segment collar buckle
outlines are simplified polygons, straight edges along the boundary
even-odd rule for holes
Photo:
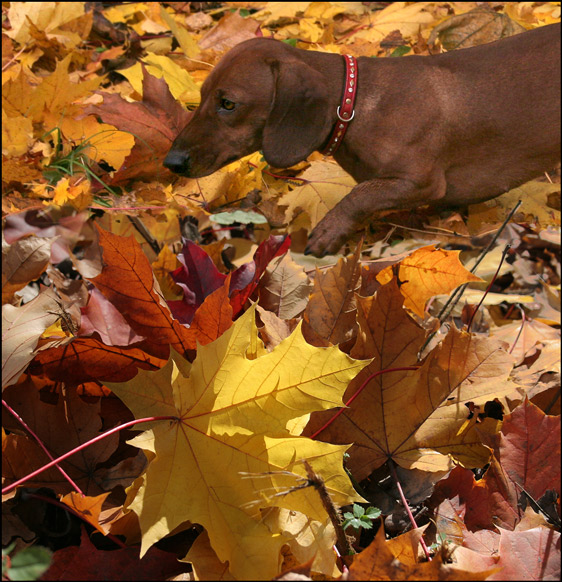
[[[336,114],[339,121],[337,121],[327,144],[321,152],[325,155],[333,155],[337,150],[342,142],[349,123],[355,117],[355,111],[354,109],[357,86],[358,73],[356,59],[352,56],[347,54],[343,55],[345,63],[345,81],[344,92],[341,105],[338,106]]]

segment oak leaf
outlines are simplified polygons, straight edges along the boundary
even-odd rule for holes
[[[449,293],[463,283],[482,281],[480,277],[475,276],[465,269],[458,259],[459,251],[448,251],[441,249],[436,249],[433,244],[419,249],[400,262],[398,269],[398,278],[401,284],[400,289],[405,298],[405,306],[421,317],[424,316],[425,305],[428,299],[435,295]],[[388,267],[379,273],[377,279],[380,283],[384,284],[390,281],[393,275],[393,267]]]
[[[283,496],[271,497],[276,491],[284,491],[295,485],[295,475],[303,477],[306,473],[301,461],[307,458],[316,472],[322,475],[335,503],[344,504],[358,498],[343,470],[342,459],[347,446],[337,446],[312,441],[286,428],[313,411],[342,405],[341,396],[350,379],[368,363],[354,360],[335,348],[314,348],[306,343],[299,328],[271,352],[262,355],[252,308],[216,341],[199,348],[193,366],[173,353],[167,365],[156,373],[140,372],[135,379],[125,384],[110,384],[111,388],[138,417],[150,415],[176,416],[178,420],[155,423],[152,428],[129,442],[145,450],[152,459],[139,490],[130,507],[138,516],[143,534],[142,553],[181,523],[188,521],[204,525],[220,562],[228,561],[231,573],[238,579],[270,578],[278,573],[280,547],[286,540],[265,526],[258,508],[272,505],[295,510],[324,523],[326,515],[319,498],[302,489]],[[277,473],[285,470],[296,474]]]

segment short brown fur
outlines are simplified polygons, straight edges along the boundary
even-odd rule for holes
[[[415,207],[429,203],[454,206],[480,202],[493,198],[555,167],[560,160],[560,24],[540,28],[485,45],[438,55],[395,58],[359,58],[357,99],[354,118],[334,159],[359,183],[321,220],[310,236],[306,252],[319,256],[336,252],[357,229],[366,225],[376,211]],[[294,165],[325,146],[335,123],[344,83],[344,60],[340,55],[302,50],[271,39],[253,39],[235,46],[219,63],[202,86],[201,105],[175,141],[164,163],[173,171],[192,177],[203,177],[239,158],[261,149],[268,163],[279,168]]]

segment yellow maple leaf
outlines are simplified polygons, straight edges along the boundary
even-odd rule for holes
[[[285,217],[288,222],[302,209],[310,218],[310,228],[314,228],[325,215],[331,209],[346,195],[356,183],[348,174],[335,163],[323,161],[314,161],[309,168],[297,177],[305,181],[303,185],[296,187],[279,200],[279,204],[288,206]]]
[[[3,32],[21,44],[27,43],[32,39],[31,28],[33,26],[38,30],[47,33],[53,33],[61,26],[65,25],[85,14],[84,2],[11,2],[9,10],[9,21],[12,29]]]
[[[134,136],[128,132],[117,130],[114,126],[98,122],[95,117],[90,115],[78,120],[71,118],[65,118],[61,121],[60,126],[65,138],[87,145],[84,152],[90,159],[97,162],[104,160],[117,170],[123,165],[125,159],[130,153],[135,143]]]
[[[72,53],[57,63],[55,71],[49,76],[44,78],[37,88],[31,90],[29,108],[24,114],[32,118],[34,122],[40,122],[47,118],[51,129],[59,123],[60,120],[73,114],[72,103],[83,98],[97,88],[102,81],[102,77],[92,79],[76,83],[71,82],[68,71],[72,58]]]
[[[200,100],[199,86],[193,79],[189,72],[182,68],[169,58],[165,56],[149,53],[143,60],[146,70],[152,75],[158,78],[164,78],[174,98],[194,104],[198,104]],[[122,75],[126,77],[136,91],[141,95],[143,94],[143,75],[141,63],[137,63],[131,67],[120,71]]]
[[[12,117],[8,117],[3,109],[2,114],[2,154],[8,156],[20,156],[26,153],[28,149],[33,142],[33,125],[31,120],[22,116]]]
[[[423,318],[425,305],[428,299],[436,295],[449,293],[460,285],[470,282],[482,282],[481,278],[471,273],[463,266],[458,257],[460,251],[448,251],[441,249],[436,249],[434,245],[430,245],[417,250],[399,263],[398,278],[400,282],[400,290],[405,299],[404,306],[410,309],[419,316]],[[394,267],[390,266],[379,273],[376,278],[381,284],[385,284],[392,280]]]
[[[476,570],[473,564],[471,568],[465,568],[444,562],[444,553],[438,553],[431,562],[420,562],[411,550],[417,548],[417,544],[424,528],[419,528],[401,535],[391,540],[385,540],[384,528],[380,527],[375,538],[368,547],[356,556],[349,570],[348,580],[352,581],[359,580],[485,580],[499,568],[485,569],[485,566]]]
[[[385,37],[392,32],[398,30],[405,39],[416,36],[421,31],[427,28],[436,18],[428,11],[432,8],[432,3],[426,2],[417,2],[413,3],[399,2],[393,2],[380,11],[369,13],[366,22],[369,26],[357,32],[353,35],[353,39],[361,39],[366,40],[372,43],[379,43]]]
[[[184,522],[200,523],[207,530],[212,547],[221,562],[229,562],[229,570],[236,579],[270,579],[278,573],[281,547],[288,537],[269,529],[262,519],[259,507],[276,506],[299,512],[325,523],[326,513],[318,496],[305,489],[274,497],[275,493],[286,491],[296,484],[295,476],[307,477],[302,461],[306,459],[323,478],[335,503],[342,505],[359,499],[342,467],[343,454],[349,447],[312,441],[288,429],[287,425],[295,426],[294,419],[342,404],[342,395],[350,381],[369,362],[354,360],[335,347],[316,348],[306,343],[299,328],[271,352],[260,356],[251,342],[257,335],[254,319],[254,309],[250,309],[216,341],[200,347],[193,366],[174,353],[165,367],[154,373],[141,372],[127,384],[111,384],[111,388],[138,417],[150,415],[174,415],[179,420],[154,422],[150,429],[132,440],[132,444],[147,451],[151,461],[137,494],[129,507],[138,515],[142,534],[141,556],[153,544]]]

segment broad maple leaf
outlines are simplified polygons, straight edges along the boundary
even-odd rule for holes
[[[258,508],[274,505],[298,511],[320,521],[326,521],[326,514],[318,495],[303,489],[272,498],[272,494],[295,486],[295,477],[307,475],[301,460],[307,459],[323,479],[336,504],[346,504],[358,498],[342,468],[343,454],[348,447],[316,442],[301,436],[302,418],[314,411],[342,405],[341,397],[349,382],[369,362],[354,360],[334,347],[316,348],[306,343],[299,327],[270,353],[266,353],[257,336],[253,307],[216,341],[199,348],[193,366],[174,353],[165,367],[154,373],[141,372],[127,384],[110,384],[111,388],[138,417],[150,415],[173,415],[177,421],[160,421],[130,442],[145,450],[151,460],[142,484],[129,507],[138,514],[142,535],[142,555],[153,544],[186,521],[202,524],[208,532],[212,547],[222,562],[228,561],[231,573],[238,579],[269,579],[278,573],[280,548],[288,539],[266,527]],[[247,479],[241,473],[252,474]]]
[[[482,432],[498,432],[497,422],[487,417],[481,424],[475,417],[468,421],[469,411],[465,404],[483,405],[488,400],[510,393],[514,388],[507,378],[513,366],[513,359],[500,342],[472,335],[452,328],[442,343],[432,351],[418,370],[402,371],[394,369],[415,364],[417,351],[423,342],[424,333],[402,308],[402,299],[395,280],[379,289],[375,297],[361,300],[359,317],[360,331],[357,342],[351,353],[356,357],[374,357],[372,363],[356,377],[349,387],[344,398],[346,402],[357,392],[363,383],[368,383],[350,406],[334,422],[319,433],[319,438],[335,443],[354,442],[348,465],[355,478],[362,479],[391,458],[404,468],[431,471],[446,471],[452,467],[452,458],[468,467],[483,466],[489,459],[490,449],[482,444]],[[327,422],[328,413],[312,415],[306,434],[313,434]],[[391,369],[392,371],[367,380],[373,373]]]

